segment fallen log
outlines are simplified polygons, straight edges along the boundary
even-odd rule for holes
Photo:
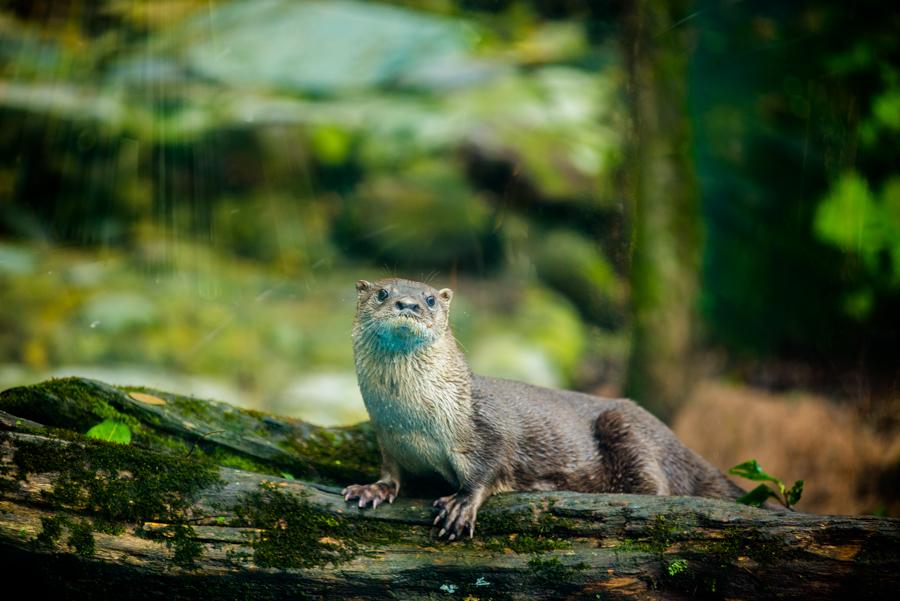
[[[28,590],[63,598],[304,598],[347,597],[526,599],[555,598],[621,599],[764,598],[884,598],[900,590],[900,519],[777,513],[713,499],[568,493],[521,493],[494,495],[481,509],[476,537],[447,544],[434,539],[430,499],[403,498],[374,510],[359,510],[336,494],[348,472],[373,470],[375,457],[367,463],[351,452],[342,460],[344,446],[371,436],[367,427],[330,429],[154,391],[123,390],[87,380],[69,379],[0,393],[0,484],[0,551],[5,573],[27,584]],[[82,433],[103,419],[123,420],[135,431],[130,445],[87,439]],[[308,437],[332,444],[327,453],[302,456]],[[224,466],[241,462],[261,471]]]

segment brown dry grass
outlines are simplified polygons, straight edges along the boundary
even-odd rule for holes
[[[886,511],[893,515],[900,513],[900,491],[894,490],[887,475],[900,463],[900,440],[889,440],[877,435],[857,418],[852,409],[835,405],[822,397],[806,393],[774,394],[751,388],[714,381],[703,381],[688,404],[675,419],[673,429],[686,444],[723,470],[749,459],[757,459],[766,471],[782,479],[789,485],[796,479],[805,479],[805,491],[797,509],[807,512],[837,514],[854,514]],[[735,479],[746,490],[755,484],[741,479]]]

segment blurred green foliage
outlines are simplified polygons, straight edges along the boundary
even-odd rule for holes
[[[619,180],[623,110],[618,94],[621,77],[616,40],[572,20],[547,20],[541,3],[423,6],[412,3],[254,1],[131,3],[109,0],[90,4],[13,3],[0,14],[0,234],[19,242],[0,245],[0,361],[38,371],[70,366],[140,367],[226,380],[244,401],[293,411],[302,398],[343,399],[354,393],[348,332],[353,310],[352,281],[389,272],[424,278],[435,269],[462,279],[454,310],[457,331],[477,369],[551,385],[588,385],[599,353],[620,364],[628,345],[618,342],[608,350],[587,342],[590,327],[604,326],[610,340],[620,341],[625,299],[621,260],[594,240],[596,232],[622,226]],[[577,249],[577,278],[568,286],[566,249]],[[330,410],[344,420],[364,416],[358,407]],[[554,212],[554,233],[547,235],[545,211]]]
[[[38,249],[0,244],[0,355],[4,363],[22,365],[36,376],[61,367],[109,379],[110,372],[96,371],[97,366],[108,366],[133,383],[168,383],[176,387],[188,385],[234,402],[298,413],[322,423],[349,422],[366,417],[356,389],[349,336],[356,298],[353,281],[378,274],[378,267],[346,266],[309,276],[287,277],[276,266],[264,267],[257,262],[222,257],[205,245],[180,243],[164,268],[153,268],[154,256],[161,252],[160,241],[148,240],[127,255],[115,250],[98,255],[82,250]],[[507,277],[495,280],[465,279],[453,285],[461,291],[453,301],[453,328],[476,370],[556,386],[581,380],[586,366],[606,359],[620,364],[628,350],[619,341],[603,346],[588,343],[585,325],[573,304],[536,282]],[[230,388],[209,387],[202,378],[214,378]],[[176,373],[198,378],[180,384]]]
[[[0,237],[0,350],[0,362],[46,371],[65,365],[145,365],[180,373],[226,378],[246,396],[276,407],[289,404],[277,391],[310,389],[296,374],[352,370],[348,334],[354,279],[392,272],[449,282],[465,291],[453,301],[457,332],[478,370],[556,385],[617,387],[622,371],[596,367],[626,361],[629,336],[629,210],[623,178],[629,135],[618,7],[594,2],[408,0],[392,2],[199,1],[101,2],[10,2],[0,12]],[[708,341],[735,353],[830,362],[893,356],[900,324],[900,147],[900,21],[878,2],[721,3],[704,0],[676,26],[691,28],[696,42],[691,64],[691,121],[702,196],[705,239],[701,297]],[[340,398],[347,377],[327,380]]]
[[[900,16],[881,2],[762,2],[731,4],[699,2],[694,22],[698,42],[692,69],[693,111],[706,233],[702,300],[711,338],[736,352],[749,352],[758,356],[799,358],[829,365],[865,361],[867,369],[887,375],[896,354],[896,334],[900,328],[897,246],[900,242],[897,217],[898,139],[895,132],[900,114],[897,92],[900,60]]]
[[[864,306],[846,307],[850,314],[859,319],[867,319],[875,296],[882,296],[900,287],[900,174],[887,179],[877,197],[869,188],[868,184],[856,171],[846,174],[836,181],[818,207],[814,224],[815,231],[819,238],[839,248],[856,263],[857,271],[853,276],[864,289],[854,294],[862,293],[869,299]]]

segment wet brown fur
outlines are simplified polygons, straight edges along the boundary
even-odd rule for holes
[[[471,373],[449,327],[449,309],[452,291],[402,279],[383,279],[372,284],[360,280],[357,313],[353,331],[354,351],[360,388],[381,446],[383,462],[381,479],[372,485],[351,485],[344,490],[345,499],[359,499],[359,506],[393,500],[411,480],[444,481],[457,492],[437,500],[439,535],[452,539],[474,532],[477,509],[489,495],[502,491],[555,490],[719,497],[733,499],[744,492],[704,459],[683,445],[663,423],[629,399],[608,399],[577,392],[551,389]]]

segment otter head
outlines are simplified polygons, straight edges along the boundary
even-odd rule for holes
[[[423,283],[408,280],[391,278],[378,280],[373,283],[361,279],[355,284],[358,291],[356,335],[363,342],[376,345],[383,351],[395,353],[406,353],[433,344],[442,338],[449,327],[449,309],[453,294],[449,288],[437,290]]]

